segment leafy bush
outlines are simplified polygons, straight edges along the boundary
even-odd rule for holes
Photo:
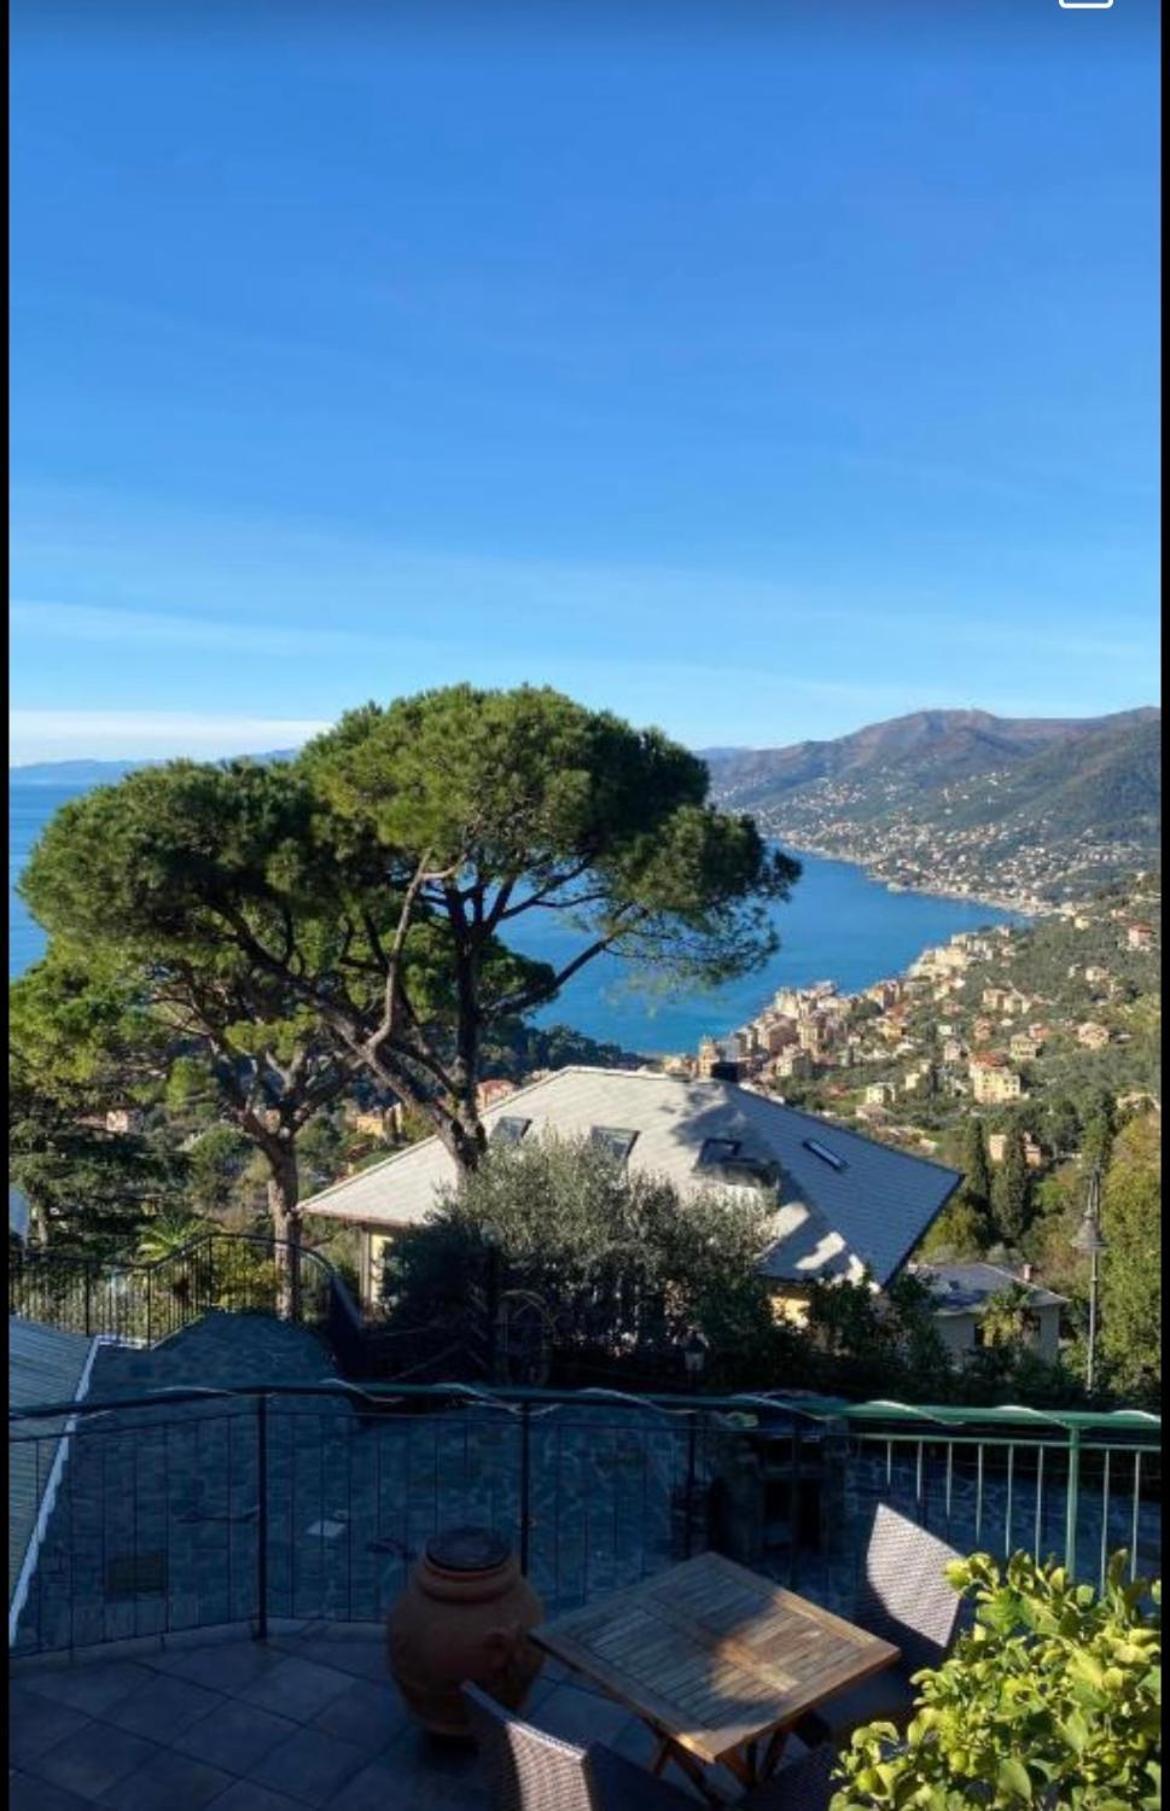
[[[845,1784],[832,1800],[832,1811],[874,1811],[878,1808],[923,1807],[923,1811],[958,1811],[976,1804],[1007,1811],[1124,1811],[1160,1807],[1160,1583],[1126,1582],[1128,1556],[1123,1550],[1111,1559],[1103,1593],[1071,1580],[1064,1568],[1017,1552],[1004,1568],[982,1553],[948,1567],[951,1582],[977,1605],[975,1620],[942,1668],[914,1675],[921,1694],[904,1739],[890,1723],[875,1723],[856,1733],[840,1767]]]
[[[493,1147],[484,1163],[459,1186],[447,1189],[431,1219],[400,1234],[389,1255],[385,1278],[388,1311],[398,1328],[446,1323],[462,1338],[486,1326],[493,1265],[498,1299],[529,1305],[540,1316],[558,1360],[586,1350],[619,1367],[677,1356],[691,1330],[699,1328],[709,1344],[707,1381],[729,1388],[772,1375],[793,1337],[774,1322],[757,1261],[768,1243],[769,1207],[706,1194],[683,1198],[668,1180],[624,1167],[586,1141],[545,1136],[517,1148]]]

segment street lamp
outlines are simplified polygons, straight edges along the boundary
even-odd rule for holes
[[[683,1344],[683,1355],[685,1368],[688,1379],[693,1385],[697,1384],[705,1368],[708,1346],[708,1342],[696,1328]]]
[[[1098,1306],[1099,1262],[1102,1254],[1108,1247],[1100,1226],[1100,1168],[1095,1166],[1090,1176],[1086,1208],[1079,1228],[1072,1242],[1073,1248],[1090,1259],[1090,1279],[1089,1322],[1086,1385],[1091,1395],[1094,1385]]]

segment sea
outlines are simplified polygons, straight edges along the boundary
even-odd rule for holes
[[[954,934],[996,924],[1025,922],[1019,914],[976,902],[905,891],[892,892],[857,866],[795,851],[804,868],[789,902],[774,906],[772,915],[781,940],[780,949],[763,970],[715,989],[655,990],[616,958],[603,956],[579,972],[535,1021],[543,1025],[566,1024],[594,1039],[645,1056],[694,1050],[703,1035],[724,1036],[758,1014],[777,990],[828,979],[843,992],[854,992],[901,972],[926,948],[944,943]],[[15,889],[30,850],[53,812],[82,789],[10,784],[9,979],[15,978],[41,956],[45,941]],[[530,956],[564,964],[578,946],[574,937],[542,914],[539,923],[514,940]]]

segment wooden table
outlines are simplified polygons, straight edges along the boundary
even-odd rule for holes
[[[742,1784],[755,1784],[775,1770],[788,1732],[804,1714],[828,1698],[897,1662],[898,1649],[809,1601],[716,1554],[706,1553],[534,1630],[533,1641],[594,1682],[651,1726],[660,1741],[652,1770],[659,1774],[671,1758],[713,1799],[700,1763],[725,1766]]]

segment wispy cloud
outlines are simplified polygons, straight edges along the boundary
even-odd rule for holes
[[[105,645],[121,645],[130,653],[142,646],[296,656],[317,653],[355,653],[396,645],[391,637],[339,629],[319,629],[286,622],[251,623],[214,616],[190,615],[53,602],[13,600],[9,611],[10,628],[44,637],[62,637]]]
[[[38,761],[81,758],[142,759],[183,755],[212,758],[295,747],[329,727],[327,720],[274,718],[163,711],[39,710],[16,709],[10,714],[10,764],[17,765]]]

